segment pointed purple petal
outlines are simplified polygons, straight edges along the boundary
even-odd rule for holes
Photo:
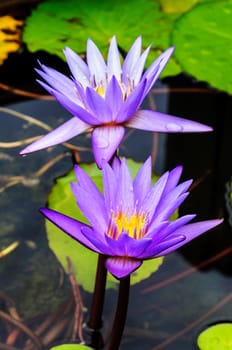
[[[56,94],[58,96],[60,95],[66,98],[67,101],[71,101],[69,102],[74,106],[79,106],[83,107],[83,102],[81,98],[79,98],[79,97],[76,85],[74,82],[72,88],[66,88],[64,87],[63,89],[59,87],[59,85],[54,82],[53,86],[50,78],[50,82],[46,77],[46,74],[42,74],[44,73],[42,71],[40,75],[45,79],[43,80],[47,80],[50,85],[38,79],[36,81],[46,90],[52,95],[56,98]],[[71,112],[73,111],[70,112],[73,114],[75,114]]]
[[[109,237],[106,235],[105,237],[107,244],[111,250],[111,252],[107,255],[114,256],[124,256],[128,254],[126,254],[125,243],[125,236],[129,237],[126,235],[128,234],[121,234],[117,240],[113,239],[114,238]]]
[[[51,68],[45,66],[41,64],[41,68],[45,71],[44,72],[38,69],[35,69],[36,72],[50,85],[56,90],[57,90],[64,94],[69,94],[72,96],[77,98],[76,96],[76,92],[75,83],[70,79],[63,74]]]
[[[135,67],[138,60],[140,56],[141,52],[141,37],[138,37],[133,44],[130,49],[124,61],[122,68],[122,78],[125,85],[127,85],[128,81],[128,77],[129,79],[131,75],[131,73]]]
[[[183,167],[182,166],[178,166],[171,171],[170,171],[166,185],[163,193],[163,197],[165,197],[172,189],[176,187],[180,179],[183,169]]]
[[[76,90],[76,94],[80,103],[80,106],[86,109],[87,108],[86,101],[85,89],[83,87],[80,83],[80,82],[74,80]]]
[[[159,56],[150,66],[146,71],[143,76],[142,79],[146,79],[147,81],[147,83],[145,91],[145,95],[147,95],[147,94],[153,86],[158,78],[160,74],[166,65],[171,56],[172,55],[175,48],[173,47],[171,47],[168,49]]]
[[[115,174],[115,176],[117,179],[120,173],[121,163],[121,162],[120,158],[116,155],[117,156],[114,156],[112,163],[112,168]]]
[[[148,247],[152,244],[152,240],[151,238],[147,238],[139,239],[137,240],[132,238],[127,235],[126,236],[124,241],[126,252],[127,252],[126,256],[131,257],[137,258],[141,256]]]
[[[96,201],[102,202],[103,205],[103,197],[101,193],[94,182],[89,176],[80,166],[76,165],[74,165],[74,170],[78,185],[86,191],[90,193]]]
[[[169,218],[172,214],[181,204],[184,201],[188,194],[186,191],[188,189],[192,182],[192,180],[190,180],[183,183],[182,183],[176,187],[165,196],[166,197],[162,196],[162,198],[155,212],[154,216],[151,220],[159,220],[157,221],[165,220],[169,219]]]
[[[156,182],[147,194],[142,204],[141,205],[143,211],[149,215],[149,219],[151,219],[158,205],[167,181],[168,177],[168,172],[167,172],[161,176]]]
[[[190,221],[194,219],[196,216],[196,214],[190,214],[183,216],[175,220],[170,222],[168,228],[167,228],[165,233],[165,237],[162,238],[164,238],[171,234],[175,231],[181,227],[185,225]]]
[[[153,222],[153,227],[149,225],[148,231],[146,235],[146,237],[148,236],[153,238],[154,242],[159,243],[163,240],[166,240],[169,235],[173,235],[171,234],[180,227],[186,224],[193,219],[196,215],[194,214],[192,215],[186,215],[175,220],[171,222],[165,221],[160,224],[159,223],[157,227],[157,222]]]
[[[117,240],[111,238],[106,236],[106,241],[108,245],[111,248],[112,252],[108,254],[111,256],[126,256],[131,258],[135,258],[135,259],[142,254],[147,247],[151,244],[152,244],[152,239],[150,238],[146,238],[137,240],[128,236],[128,234],[124,233],[122,233]]]
[[[95,81],[97,85],[102,82],[104,83],[105,81],[107,68],[104,60],[102,55],[99,50],[95,44],[92,40],[88,39],[87,44],[87,60],[89,69],[92,77],[94,77]]]
[[[123,103],[123,99],[122,92],[121,88],[115,76],[113,76],[108,86],[106,91],[105,100],[108,106],[111,110],[112,114],[112,119],[115,120],[118,112],[121,107]]]
[[[184,201],[187,197],[190,194],[187,192],[181,195],[173,201],[169,202],[171,203],[165,202],[167,203],[167,207],[163,206],[162,205],[163,211],[159,210],[159,207],[158,209],[158,213],[155,212],[150,225],[153,226],[153,222],[155,223],[160,221],[164,221],[170,219],[171,215],[175,212]]]
[[[119,279],[123,278],[129,275],[139,268],[141,266],[142,262],[143,261],[127,258],[129,257],[112,257],[107,259],[105,264],[108,271],[114,276]]]
[[[64,50],[64,53],[68,64],[73,76],[84,88],[90,84],[89,79],[89,70],[87,65],[82,58],[71,49],[67,46]]]
[[[115,126],[111,125],[113,126],[103,126],[95,128],[92,133],[92,144],[95,160],[99,168],[103,167],[102,166],[102,160],[104,159],[108,162],[112,157],[117,149],[123,137],[125,132],[124,127],[120,126]]]
[[[121,69],[120,56],[115,36],[111,39],[107,61],[107,66],[108,78],[109,80],[113,77],[114,75],[119,82],[121,78]]]
[[[91,114],[85,109],[84,110],[83,106],[79,105],[80,101],[79,102],[78,97],[76,101],[71,100],[68,95],[64,95],[61,93],[55,90],[42,82],[38,81],[50,94],[54,96],[61,105],[72,114],[76,116],[82,120],[82,121],[87,123],[91,125],[98,125],[100,122],[96,117],[95,115]]]
[[[76,117],[74,117],[69,120],[60,126],[50,132],[46,135],[42,137],[38,140],[29,145],[20,152],[21,155],[33,152],[65,142],[82,133],[89,129],[89,125],[83,122]]]
[[[96,252],[100,251],[82,234],[81,229],[87,226],[93,236],[94,233],[93,230],[83,223],[80,222],[72,218],[60,213],[53,210],[51,210],[47,208],[41,208],[40,211],[45,217],[70,236],[74,239],[88,248]]]
[[[146,81],[144,80],[143,82],[138,84],[136,87],[129,95],[119,111],[116,119],[117,123],[125,123],[125,125],[130,125],[130,122],[131,118],[134,119],[134,115],[142,102],[143,95],[145,86],[146,86]]]
[[[104,161],[102,164],[103,164],[103,170],[102,168],[103,176],[103,180],[104,194],[106,209],[108,213],[110,213],[116,209],[115,206],[115,195],[117,188],[117,181],[115,175],[115,173],[108,163]]]
[[[138,129],[157,132],[168,132],[172,133],[177,132],[208,132],[213,130],[212,128],[203,124],[193,121],[158,112],[149,110],[141,110],[137,111],[135,115],[125,123],[126,126],[131,127]]]
[[[115,206],[121,209],[124,214],[129,213],[127,214],[132,215],[134,211],[134,202],[133,183],[132,178],[128,167],[125,158],[123,158],[121,164],[120,172],[118,178],[117,190],[115,194],[116,195],[115,202]]]
[[[108,123],[112,121],[112,115],[111,110],[108,106],[104,98],[101,97],[96,91],[91,88],[87,87],[86,90],[86,101],[88,105],[88,106],[92,113],[101,123],[102,124]]]
[[[219,225],[223,222],[223,219],[217,219],[213,220],[209,220],[185,225],[176,230],[173,234],[173,236],[180,235],[184,235],[185,237],[184,241],[181,242],[168,248],[166,248],[157,255],[155,256],[161,256],[166,255],[177,249],[207,231]]]
[[[182,236],[175,236],[168,239],[164,241],[161,241],[158,245],[156,241],[152,244],[150,244],[150,245],[139,258],[144,259],[149,259],[165,255],[163,252],[170,250],[174,251],[178,245],[179,244],[180,246],[184,244],[185,240],[185,238],[182,234]]]
[[[72,190],[76,199],[77,204],[80,209],[84,215],[85,217],[91,225],[99,234],[100,235],[104,235],[107,229],[108,223],[108,215],[106,212],[103,198],[99,196],[97,198],[93,197],[91,193],[85,190],[78,185],[73,183],[71,183]]]
[[[135,202],[138,202],[138,209],[139,209],[142,202],[149,191],[151,186],[151,157],[149,157],[140,169],[137,174],[134,180],[133,185],[134,192]]]
[[[131,78],[133,81],[135,86],[137,85],[141,78],[146,60],[150,50],[150,45],[143,53],[138,60],[135,67],[134,68],[131,74]]]
[[[164,221],[162,222],[158,222],[154,223],[153,228],[150,227],[150,225],[148,225],[147,231],[145,235],[146,238],[152,238],[153,242],[158,243],[160,243],[161,239],[159,238],[163,236],[163,232],[167,230],[170,224],[168,221]]]
[[[91,230],[92,229],[88,227],[84,227],[80,229],[83,235],[90,244],[95,247],[95,251],[97,251],[102,254],[109,255],[111,254],[111,249],[108,245],[104,235],[101,236],[97,234],[96,233],[95,231]]]

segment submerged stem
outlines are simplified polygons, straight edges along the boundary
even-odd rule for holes
[[[86,325],[86,330],[90,336],[90,345],[95,349],[99,349],[103,348],[103,341],[100,330],[103,324],[102,317],[103,310],[106,285],[107,271],[105,265],[106,255],[99,254],[96,274],[95,281],[95,285],[93,293],[89,319]],[[112,164],[113,160],[117,153],[115,152],[108,164]]]
[[[106,349],[109,350],[118,350],[121,340],[124,329],[127,313],[129,299],[130,283],[130,275],[125,278],[121,280],[120,281],[118,298],[117,307],[113,324],[112,331],[110,338],[109,343]]]
[[[87,330],[90,334],[90,338],[91,345],[96,349],[102,348],[98,346],[102,341],[100,332],[99,331],[102,326],[102,315],[104,303],[105,291],[107,272],[105,266],[105,262],[106,256],[99,254],[96,274],[94,291],[93,293],[92,302],[90,310],[90,314],[89,319],[87,323]]]
[[[105,267],[105,256],[99,253],[98,262],[95,283],[95,284],[92,301],[89,320],[87,323],[88,327],[92,328],[93,329],[97,329],[101,328],[102,324],[102,312],[104,303],[105,289],[107,271]]]

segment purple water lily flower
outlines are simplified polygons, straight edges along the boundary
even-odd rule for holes
[[[38,82],[65,107],[73,116],[72,118],[37,141],[23,149],[19,154],[25,154],[62,143],[86,131],[92,131],[92,141],[93,151],[96,163],[101,167],[102,159],[109,161],[118,147],[125,133],[125,127],[129,127],[156,132],[203,132],[212,131],[210,127],[199,123],[150,110],[138,110],[142,102],[153,86],[175,49],[171,47],[162,54],[149,67],[143,75],[144,66],[150,47],[141,54],[141,37],[137,38],[128,53],[122,65],[120,61],[120,56],[115,36],[113,37],[109,47],[107,62],[104,61],[103,57],[95,44],[89,39],[87,43],[87,65],[81,57],[67,47],[64,51],[68,65],[72,74],[70,78],[53,69],[41,64],[41,70],[36,70],[46,82]]]
[[[91,179],[79,166],[75,166],[75,172],[77,183],[71,183],[72,189],[79,207],[87,219],[90,225],[85,224],[72,218],[47,208],[41,208],[42,214],[74,239],[93,251],[107,256],[106,267],[116,278],[123,278],[139,268],[144,260],[160,257],[172,252],[206,231],[220,224],[223,220],[217,219],[193,223],[189,223],[196,215],[186,215],[173,221],[169,220],[174,211],[178,208],[188,195],[187,190],[191,184],[191,180],[178,184],[182,170],[181,165],[173,170],[164,174],[153,186],[151,182],[151,161],[149,157],[137,174],[134,180],[132,180],[125,158],[121,163],[116,159],[111,167],[107,162],[103,160],[103,176],[104,194],[101,194]]]

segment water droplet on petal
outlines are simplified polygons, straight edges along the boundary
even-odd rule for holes
[[[173,132],[179,132],[183,131],[183,127],[181,125],[174,123],[169,123],[165,126],[168,131]]]

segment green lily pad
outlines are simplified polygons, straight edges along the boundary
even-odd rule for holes
[[[232,94],[232,76],[231,72],[232,50],[232,34],[231,29],[232,7],[232,0],[227,1],[208,1],[196,6],[190,11],[186,13],[178,19],[174,29],[172,42],[177,48],[175,52],[175,56],[178,61],[185,72],[189,73],[199,80],[207,82],[213,87],[227,92]]]
[[[228,350],[232,349],[232,323],[221,323],[210,326],[202,332],[200,334],[197,341],[198,346],[200,350]]]
[[[171,0],[158,0],[160,4],[163,11],[163,12],[168,13],[183,13],[187,11],[192,8],[195,4],[196,4],[201,0],[179,0],[175,1]]]
[[[49,349],[52,350],[90,350],[94,349],[87,346],[78,344],[64,344],[56,346],[55,346]]]
[[[134,0],[133,4],[129,1],[120,0],[116,1],[112,0],[103,0],[98,2],[94,0],[77,1],[75,0],[66,0],[65,4],[59,0],[49,0],[39,4],[26,21],[23,36],[23,40],[27,45],[28,49],[32,52],[40,50],[44,50],[52,54],[55,54],[64,59],[63,50],[67,45],[80,54],[85,55],[87,38],[91,38],[97,45],[105,57],[108,50],[109,42],[113,35],[116,35],[118,43],[122,51],[126,53],[129,49],[137,36],[142,35],[144,48],[152,43],[153,46],[148,58],[148,63],[154,60],[161,52],[170,46],[170,34],[173,28],[174,22],[176,15],[167,15],[162,12],[158,1]],[[174,75],[180,72],[180,68],[176,62],[172,59],[172,63],[165,72],[164,75]]]
[[[87,291],[92,292],[94,287],[95,277],[98,255],[84,247],[66,234],[49,221],[46,219],[46,228],[48,241],[50,249],[52,250],[67,273],[67,255],[71,258],[75,275],[78,283]],[[75,218],[86,223],[86,219],[81,212],[76,203],[70,187],[70,182],[76,181],[73,169],[67,175],[58,179],[49,196],[48,206],[53,209]],[[152,259],[144,262],[140,268],[132,275],[131,282],[133,284],[137,283],[147,278],[159,268],[163,261],[163,257]],[[91,164],[86,164],[80,165],[84,170],[93,180],[100,190],[102,190],[102,179],[101,172],[97,167],[95,163]],[[142,165],[131,160],[127,160],[133,178],[141,166]],[[108,274],[107,283],[107,288],[117,288],[118,281],[110,274]],[[156,175],[153,180],[157,180]]]

